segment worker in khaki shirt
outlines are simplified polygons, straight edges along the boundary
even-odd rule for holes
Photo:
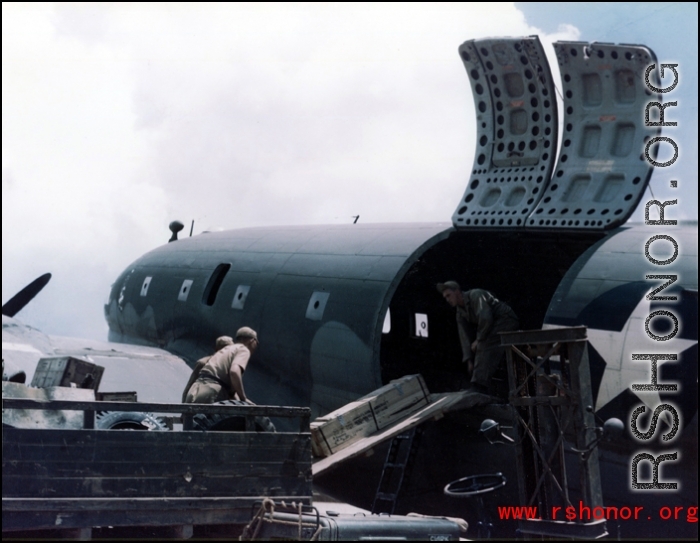
[[[510,307],[496,298],[489,292],[483,289],[472,289],[464,292],[454,280],[436,284],[437,288],[449,305],[456,308],[456,317],[463,355],[463,359],[472,375],[469,390],[484,393],[489,391],[490,379],[497,370],[505,351],[500,344],[499,332],[517,330],[519,326],[518,318]],[[468,324],[476,325],[476,338],[471,337]]]
[[[201,371],[206,364],[213,355],[209,355],[201,358],[197,361],[195,366],[182,395],[182,403],[186,403],[186,398],[190,388],[198,378]],[[215,345],[215,352],[219,351],[225,347],[234,344],[233,338],[229,336],[222,336],[217,339]]]
[[[227,346],[213,354],[202,369],[197,379],[191,387],[186,398],[186,403],[212,403],[232,399],[236,399],[252,403],[246,396],[243,385],[243,374],[250,358],[257,348],[258,344],[257,333],[249,327],[242,327],[237,332],[233,345]]]

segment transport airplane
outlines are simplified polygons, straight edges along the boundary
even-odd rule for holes
[[[562,81],[557,89],[538,37],[468,40],[458,49],[471,83],[477,118],[477,150],[466,188],[449,223],[375,224],[246,228],[181,238],[157,248],[130,264],[114,282],[105,309],[110,341],[156,347],[192,362],[210,352],[217,336],[230,335],[243,324],[256,329],[262,342],[246,373],[246,390],[255,403],[310,406],[314,417],[331,411],[403,375],[422,373],[431,392],[456,390],[466,385],[454,315],[435,288],[437,282],[456,279],[463,287],[488,289],[515,309],[524,330],[586,324],[595,410],[601,419],[616,417],[627,422],[635,407],[672,403],[680,413],[685,458],[697,457],[697,223],[676,222],[678,202],[643,201],[656,158],[661,129],[652,121],[663,112],[660,86],[670,87],[668,67],[662,83],[646,70],[659,62],[645,46],[571,42],[554,43]],[[605,497],[625,504],[648,498],[629,489],[629,453],[640,445],[628,436],[610,457],[611,474]],[[443,475],[455,477],[487,455],[495,471],[503,466],[505,456],[475,444],[473,459],[466,450],[459,466]],[[697,464],[693,461],[683,467],[685,483],[672,501],[686,507],[697,501]],[[633,391],[633,383],[652,383],[653,373],[659,383],[677,383],[677,391]],[[632,354],[673,353],[677,359],[662,359],[655,374],[650,360],[632,360]],[[640,204],[646,207],[648,224],[627,224],[628,218]],[[141,366],[138,379],[159,381],[158,365]],[[697,525],[689,522],[680,533],[697,532]],[[564,104],[560,113],[555,95],[560,91]]]

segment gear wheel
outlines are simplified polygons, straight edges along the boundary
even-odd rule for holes
[[[114,430],[136,430],[159,431],[166,431],[169,429],[160,418],[150,413],[138,412],[116,412],[105,411],[96,413],[95,425],[97,429]]]
[[[193,429],[204,431],[246,431],[245,416],[234,417],[218,414],[198,414],[193,416]],[[275,426],[268,417],[256,416],[254,419],[256,432],[276,432]],[[228,400],[219,402],[212,405],[237,405],[248,406],[251,404],[238,400]]]

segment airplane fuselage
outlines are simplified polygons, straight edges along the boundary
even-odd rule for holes
[[[586,324],[590,329],[594,394],[599,410],[629,389],[630,349],[645,338],[638,307],[656,283],[645,279],[644,248],[648,226],[622,227],[610,233],[461,231],[443,224],[306,226],[283,228],[254,228],[204,234],[164,245],[135,261],[114,283],[105,311],[112,341],[137,342],[162,347],[192,361],[208,353],[219,335],[232,335],[239,326],[251,326],[260,333],[261,346],[250,365],[246,384],[255,402],[312,406],[315,416],[328,412],[404,374],[423,373],[432,392],[453,390],[465,384],[454,313],[435,289],[436,282],[454,279],[466,288],[486,288],[513,307],[524,330],[546,326]],[[697,368],[697,307],[687,293],[697,289],[696,230],[692,225],[673,231],[686,252],[667,271],[680,274],[674,290],[680,289],[683,327],[676,339],[680,349],[679,371],[667,374],[684,380],[682,402],[691,418],[698,403],[691,367]],[[634,376],[642,378],[650,372],[642,367]],[[618,348],[605,350],[612,341]]]

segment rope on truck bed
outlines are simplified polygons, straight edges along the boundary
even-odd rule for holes
[[[280,505],[285,508],[293,508],[299,513],[298,522],[293,522],[274,518],[275,508],[275,501],[269,498],[264,498],[260,507],[243,531],[239,539],[240,541],[255,540],[263,524],[264,523],[293,526],[298,526],[298,540],[302,541],[302,528],[317,528],[309,541],[316,541],[322,529],[319,524],[303,522],[302,503],[293,502],[288,506],[283,500]]]

